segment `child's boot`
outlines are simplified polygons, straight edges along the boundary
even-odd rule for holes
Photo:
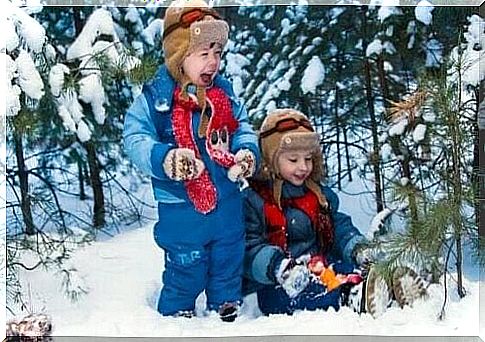
[[[178,312],[173,315],[173,317],[177,318],[181,317],[186,318],[191,318],[195,316],[195,312],[192,310],[179,310]]]
[[[342,306],[347,306],[351,308],[355,312],[359,314],[365,312],[365,310],[362,299],[363,299],[363,281],[362,283],[352,286],[348,288],[344,285],[342,293],[342,300],[341,302]]]
[[[424,281],[416,272],[411,269],[407,267],[397,267],[393,273],[392,280],[392,286],[396,302],[400,305],[401,309],[404,305],[408,305],[412,306],[413,302],[417,299],[427,297],[428,293],[427,294],[426,286]]]
[[[237,302],[226,302],[219,307],[219,316],[222,321],[227,322],[234,322],[234,321],[237,317],[238,313],[239,305]]]

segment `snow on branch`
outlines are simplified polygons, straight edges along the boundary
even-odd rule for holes
[[[101,79],[102,67],[121,67],[127,72],[140,63],[139,59],[128,55],[119,40],[111,13],[104,9],[97,9],[89,17],[82,31],[67,51],[67,61],[80,60],[79,72],[83,77],[78,81],[79,87],[79,94],[72,90],[58,98],[59,114],[64,122],[64,126],[75,131],[81,141],[89,140],[92,134],[90,127],[82,118],[82,108],[73,96],[75,93],[81,101],[91,105],[94,118],[97,124],[102,125],[106,118],[106,110],[104,106],[107,102],[105,90]],[[64,75],[66,69],[56,70],[56,75],[52,75],[54,81],[61,81],[61,70]],[[108,40],[103,40],[104,37],[109,37]]]
[[[44,28],[41,24],[31,17],[22,9],[14,5],[9,0],[4,2],[6,12],[7,22],[11,22],[7,26],[7,41],[13,44],[16,40],[15,35],[19,35],[29,51],[36,53],[41,52],[46,39],[46,33]],[[12,44],[8,48],[15,49],[19,45]],[[13,25],[14,30],[11,29]],[[11,49],[6,51],[12,51]]]
[[[106,101],[103,87],[99,75],[92,74],[87,76],[80,80],[79,84],[80,86],[80,94],[79,98],[83,101],[91,104],[95,118],[96,122],[100,125],[104,123],[105,117],[105,110],[103,105]]]
[[[158,18],[154,20],[143,30],[142,35],[148,45],[155,46],[158,41],[159,40],[163,33],[163,22],[162,20]]]
[[[82,31],[74,42],[69,48],[67,52],[67,59],[70,60],[87,58],[91,57],[94,53],[93,47],[98,37],[102,35],[112,36],[117,42],[117,36],[115,32],[113,20],[110,12],[104,9],[97,9],[89,17]]]
[[[401,10],[397,7],[401,4],[399,4],[399,0],[383,0],[381,6],[378,11],[378,16],[381,22],[382,22],[387,18],[393,15],[398,15],[402,14]]]
[[[51,93],[55,96],[59,96],[64,85],[64,76],[65,74],[69,74],[70,72],[69,68],[65,65],[60,63],[58,63],[51,68],[49,75],[49,84],[51,89]]]
[[[467,32],[464,35],[466,41],[465,48],[458,46],[453,49],[451,53],[452,66],[449,71],[451,81],[458,83],[460,79],[462,84],[465,87],[469,85],[474,86],[478,86],[481,81],[485,79],[485,69],[483,65],[485,46],[485,33],[484,35],[485,21],[477,15],[474,15],[468,18],[469,24]]]
[[[30,54],[24,50],[21,50],[19,55],[16,60],[18,76],[17,80],[19,85],[28,97],[36,100],[40,100],[44,94],[44,85],[41,77],[35,66],[35,64]]]
[[[384,224],[385,220],[394,212],[394,210],[389,208],[384,208],[383,210],[378,213],[373,217],[369,228],[367,232],[367,237],[369,240],[373,240],[380,230],[380,229]]]
[[[82,101],[91,105],[95,119],[98,124],[103,124],[105,120],[105,109],[103,105],[106,101],[105,92],[101,80],[101,72],[100,67],[97,62],[95,56],[103,54],[107,56],[110,61],[118,61],[119,55],[115,47],[115,43],[119,41],[115,32],[113,20],[110,12],[104,9],[96,9],[88,19],[83,29],[77,38],[67,51],[67,60],[80,60],[80,73],[85,76],[79,82],[79,97]],[[88,141],[91,137],[92,133],[89,127],[83,119],[82,108],[78,101],[78,95],[76,91],[72,89],[68,89],[61,93],[57,100],[59,115],[62,119],[65,127],[71,131],[75,132],[82,142]],[[50,74],[50,79],[54,84],[54,88],[56,92],[63,81],[64,75],[69,72],[63,66],[58,64]],[[113,42],[98,40],[101,35],[112,37]]]
[[[6,79],[7,93],[6,114],[10,116],[17,115],[21,108],[20,97],[23,91],[26,96],[26,100],[32,100],[39,101],[44,95],[44,84],[34,61],[35,56],[42,51],[45,46],[46,40],[45,30],[39,23],[20,8],[16,6],[9,1],[6,1],[3,8],[7,17],[4,34],[5,34],[5,47],[6,53],[1,54],[7,67]]]
[[[21,90],[19,86],[15,84],[12,84],[12,80],[17,77],[17,66],[15,62],[8,54],[2,53],[0,57],[6,61],[1,64],[6,65],[7,90],[6,103],[6,115],[11,116],[17,115],[21,108],[20,99]]]
[[[322,84],[325,78],[325,70],[324,66],[322,62],[318,56],[313,56],[304,72],[303,77],[301,83],[301,87],[303,94],[310,93],[316,94],[316,88]]]
[[[418,4],[415,9],[415,13],[416,19],[426,25],[430,25],[432,20],[432,13],[430,13],[434,10],[434,6],[429,2],[425,0],[421,0]]]

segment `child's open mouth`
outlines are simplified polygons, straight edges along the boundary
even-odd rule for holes
[[[305,175],[294,175],[295,178],[299,181],[304,181],[307,177],[306,173]]]
[[[202,81],[203,82],[207,85],[211,83],[212,82],[212,78],[213,74],[211,73],[202,73],[200,76],[200,78]]]

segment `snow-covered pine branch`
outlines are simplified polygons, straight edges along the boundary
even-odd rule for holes
[[[394,211],[393,209],[388,208],[384,208],[384,210],[383,210],[378,213],[373,217],[369,228],[367,232],[367,237],[369,240],[373,240],[376,236],[380,234],[381,227],[383,227],[385,223],[385,220],[390,216],[391,216]]]
[[[408,205],[405,201],[401,203],[394,206],[389,206],[385,208],[381,211],[376,214],[372,219],[369,227],[367,231],[366,236],[369,240],[373,240],[381,234],[381,228],[386,224],[386,220],[397,211],[401,211],[405,210],[408,206]],[[402,183],[405,181],[403,180],[400,182]],[[392,232],[387,230],[385,231]]]
[[[322,62],[318,56],[313,56],[308,63],[308,64],[304,71],[300,86],[302,90],[303,94],[310,93],[316,94],[316,88],[322,84],[325,78],[325,68]]]
[[[78,81],[79,94],[75,89],[64,89],[64,76],[72,72],[63,64],[56,64],[52,69],[49,75],[50,86],[56,99],[58,113],[67,129],[77,134],[78,138],[83,142],[90,140],[94,123],[88,122],[78,99],[91,106],[96,124],[102,125],[106,118],[105,104],[107,103],[106,93],[102,83],[102,65],[98,62],[105,57],[109,63],[108,67],[115,67],[122,66],[128,72],[140,62],[137,58],[129,56],[121,45],[117,36],[111,13],[104,9],[97,9],[89,17],[82,31],[67,51],[67,60],[70,62],[79,60],[79,69],[77,75],[83,75]],[[101,37],[109,37],[110,41],[100,40]]]
[[[484,19],[477,15],[473,15],[468,18],[469,24],[467,32],[463,34],[467,43],[462,46],[457,46],[452,50],[451,57],[452,66],[449,70],[450,80],[456,84],[461,81],[465,92],[468,85],[473,86],[478,86],[480,82],[485,78],[485,68],[483,64],[483,60],[485,56],[485,35],[484,33],[485,23]],[[464,46],[464,51],[462,50]]]
[[[45,46],[46,38],[45,30],[39,23],[20,8],[7,1],[4,7],[6,11],[6,53],[2,52],[2,58],[5,59],[7,67],[6,81],[7,89],[7,115],[12,116],[17,115],[21,108],[20,98],[22,91],[26,97],[26,101],[30,100],[39,101],[44,95],[44,85],[41,76],[36,67],[34,60],[37,54],[41,53]]]

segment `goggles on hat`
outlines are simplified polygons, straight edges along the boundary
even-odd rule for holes
[[[306,119],[285,118],[281,120],[276,123],[275,127],[268,130],[260,133],[260,138],[264,138],[274,133],[278,132],[280,133],[289,131],[294,130],[300,127],[304,127],[313,133],[314,130],[310,122]]]
[[[200,21],[207,15],[211,16],[216,19],[223,19],[215,10],[208,8],[196,8],[182,14],[179,22],[173,24],[166,28],[163,34],[163,40],[173,31],[180,27],[184,28],[188,28],[191,24],[195,22]]]

